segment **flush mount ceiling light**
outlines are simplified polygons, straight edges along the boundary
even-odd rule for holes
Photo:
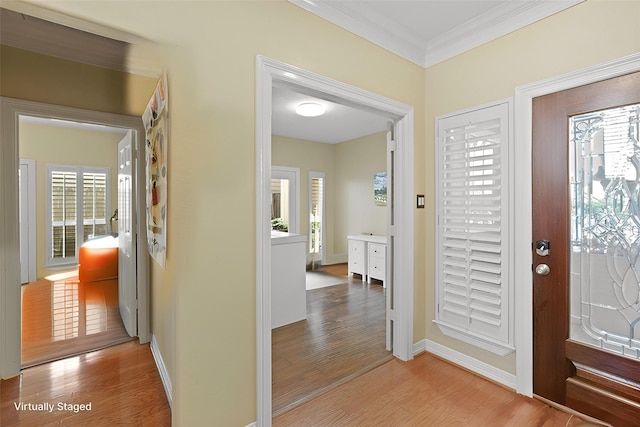
[[[316,117],[321,115],[325,113],[325,108],[323,105],[316,103],[302,103],[297,106],[296,111],[297,114],[302,116],[309,117]]]

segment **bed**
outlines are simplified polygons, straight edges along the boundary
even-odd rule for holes
[[[118,238],[110,235],[96,237],[90,240],[81,245],[79,252],[79,261],[78,274],[80,282],[90,282],[113,279],[118,277]]]

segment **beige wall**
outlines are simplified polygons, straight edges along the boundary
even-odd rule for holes
[[[325,192],[325,198],[327,217],[325,218],[326,236],[325,249],[329,258],[333,258],[334,222],[333,216],[335,187],[334,182],[334,162],[333,157],[334,145],[273,135],[272,140],[272,165],[277,166],[300,168],[300,177],[299,202],[300,206],[299,233],[305,235],[309,234],[309,171],[320,171],[326,173]]]
[[[306,220],[309,216],[309,190],[308,180],[310,171],[326,172],[325,192],[326,208],[325,213],[327,264],[346,262],[347,252],[346,235],[368,233],[386,235],[386,208],[373,204],[373,172],[386,171],[386,133],[380,133],[335,144],[329,144],[277,136],[272,137],[272,165],[300,168],[300,233],[306,235],[308,231],[308,224]]]
[[[170,361],[174,392],[174,425],[246,425],[256,420],[255,217],[255,63],[258,53],[391,98],[415,107],[414,192],[426,195],[427,209],[415,211],[414,342],[427,338],[513,373],[516,369],[513,355],[501,358],[443,336],[433,324],[434,260],[434,119],[437,115],[511,96],[517,86],[640,51],[640,2],[592,0],[425,70],[283,0],[259,1],[237,2],[119,2],[116,8],[111,1],[45,3],[47,7],[98,23],[126,30],[173,47],[166,55],[172,117],[170,159],[167,270],[154,269],[154,334],[160,327],[161,351],[166,359],[175,349],[175,357]],[[73,94],[56,91],[53,101],[97,102],[78,96],[82,92],[69,87]],[[2,93],[8,96],[14,90],[4,73],[7,63],[3,47]],[[41,91],[55,90],[41,84],[40,79],[53,83],[48,75],[31,70]],[[19,90],[27,96],[42,96],[24,83]],[[175,323],[165,319],[172,313],[168,300],[175,297]],[[129,103],[112,101],[124,112]],[[71,84],[66,71],[59,77]],[[168,334],[174,324],[175,342]]]
[[[436,116],[496,100],[513,96],[516,87],[632,54],[640,51],[640,1],[599,1],[589,0],[565,11],[434,66],[426,69],[426,170],[434,171],[434,121]],[[433,322],[434,316],[434,274],[426,274],[426,338],[473,357],[511,373],[515,373],[515,353],[503,358],[444,336]],[[427,203],[426,239],[428,243],[424,260],[427,272],[434,272],[435,228],[433,204]],[[426,201],[434,200],[434,174],[429,172],[426,177]],[[520,279],[516,278],[514,286],[519,287]]]
[[[37,277],[41,278],[50,274],[59,273],[60,269],[45,269],[46,256],[45,243],[46,199],[46,164],[106,167],[110,169],[110,209],[109,218],[117,206],[117,144],[123,138],[121,134],[109,132],[94,131],[26,122],[21,122],[19,129],[19,145],[20,158],[36,160],[36,253]]]
[[[0,92],[2,96],[105,112],[132,115],[142,115],[155,85],[151,79],[143,77],[38,54],[2,45],[0,51],[2,74],[0,81]]]
[[[108,2],[47,3],[47,7],[64,10],[73,15],[120,28],[131,28],[144,37],[172,45],[172,51],[167,55],[171,117],[170,168],[167,259],[173,262],[173,287],[176,302],[174,396],[174,425],[225,425],[244,426],[256,420],[256,332],[255,211],[256,177],[255,166],[256,54],[264,55],[369,90],[415,107],[416,170],[422,171],[424,130],[424,70],[283,0],[237,2],[154,2],[151,14],[149,2],[119,2],[116,9]],[[416,309],[417,337],[424,336],[424,303],[419,294]],[[417,265],[415,275],[418,289],[424,282],[424,269]],[[418,260],[424,257],[424,241],[416,238]],[[418,172],[415,185],[418,191],[424,187],[424,174]]]
[[[373,175],[377,172],[385,172],[387,167],[386,148],[386,131],[348,141],[335,146],[335,174],[336,188],[334,216],[336,220],[334,252],[344,254],[348,253],[346,236],[364,234],[387,235],[387,207],[374,205],[373,196]]]

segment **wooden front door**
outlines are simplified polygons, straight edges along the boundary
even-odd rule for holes
[[[634,73],[533,99],[533,141],[532,156],[533,186],[533,227],[534,393],[615,425],[636,425],[640,416],[640,152],[638,118],[640,114],[640,73]]]

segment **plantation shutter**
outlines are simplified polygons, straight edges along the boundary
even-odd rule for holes
[[[309,253],[320,253],[321,247],[321,238],[320,234],[321,230],[321,224],[323,220],[322,215],[322,209],[323,203],[322,199],[323,193],[323,178],[311,178],[311,233]]]
[[[100,167],[87,167],[71,165],[47,165],[47,196],[46,247],[47,255],[46,266],[67,265],[77,263],[77,256],[80,244],[95,236],[109,234],[108,221],[110,207],[109,198],[109,169]]]
[[[107,177],[105,173],[89,173],[85,172],[83,175],[83,224],[84,228],[83,233],[85,241],[94,236],[105,235],[110,231],[107,228]]]
[[[504,103],[438,119],[438,241],[438,272],[436,320],[445,333],[451,332],[459,338],[468,335],[473,343],[479,342],[491,346],[497,343],[510,344],[510,293],[508,275],[508,181],[509,103]]]
[[[76,247],[77,205],[77,175],[75,172],[63,171],[51,171],[51,206],[52,244],[50,256],[54,259],[61,258],[75,257],[76,253]]]

